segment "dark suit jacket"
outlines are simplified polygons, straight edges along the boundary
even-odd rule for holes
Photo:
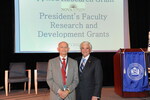
[[[100,60],[92,56],[90,56],[87,61],[84,68],[82,73],[79,71],[79,83],[76,90],[77,94],[77,99],[75,100],[91,100],[92,96],[102,97],[101,96],[102,83],[103,77],[103,73],[102,69],[101,62]],[[80,62],[82,58],[80,57],[76,59],[78,63],[78,67],[80,64]],[[77,69],[79,70],[79,68]]]

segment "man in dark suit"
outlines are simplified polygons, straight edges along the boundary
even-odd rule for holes
[[[76,94],[77,98],[76,100],[100,100],[101,96],[102,83],[103,77],[103,73],[102,69],[101,62],[99,59],[94,57],[90,55],[92,49],[92,45],[87,41],[85,41],[80,44],[81,54],[82,52],[82,57],[77,58],[78,64],[79,68],[78,66],[79,74],[79,83],[76,90]]]

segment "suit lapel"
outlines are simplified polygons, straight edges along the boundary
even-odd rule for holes
[[[70,63],[70,58],[68,58],[68,67],[67,65],[68,69],[67,73],[68,71],[67,76],[67,80],[66,84],[68,85],[68,82],[70,78],[70,74],[72,73],[71,70],[72,67]]]
[[[80,63],[82,58],[81,57],[77,60],[78,62],[78,66],[80,66]]]
[[[56,67],[58,72],[55,73],[58,73],[60,79],[59,79],[62,86],[63,86],[62,76],[60,64],[60,60],[59,57],[57,57],[56,62]]]
[[[88,68],[89,68],[91,63],[92,63],[92,60],[90,56],[89,57],[84,67],[83,72],[84,74]]]

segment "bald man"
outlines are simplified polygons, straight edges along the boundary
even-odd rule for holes
[[[69,57],[68,58],[67,52],[68,54],[69,48],[68,43],[67,43],[63,41],[58,44],[58,48],[57,49],[59,53],[59,57],[54,58],[49,60],[48,64],[47,77],[47,82],[50,88],[50,100],[76,100],[75,91],[75,89],[79,81],[78,76],[78,71],[77,62],[73,59]]]

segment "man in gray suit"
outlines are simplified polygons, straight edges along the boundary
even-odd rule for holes
[[[67,43],[63,41],[58,44],[58,48],[57,49],[59,52],[59,57],[54,58],[49,60],[48,64],[47,75],[47,82],[50,88],[50,100],[76,100],[75,91],[75,89],[79,81],[78,76],[78,71],[77,62],[69,57],[68,58],[67,54],[69,50],[68,43]]]

